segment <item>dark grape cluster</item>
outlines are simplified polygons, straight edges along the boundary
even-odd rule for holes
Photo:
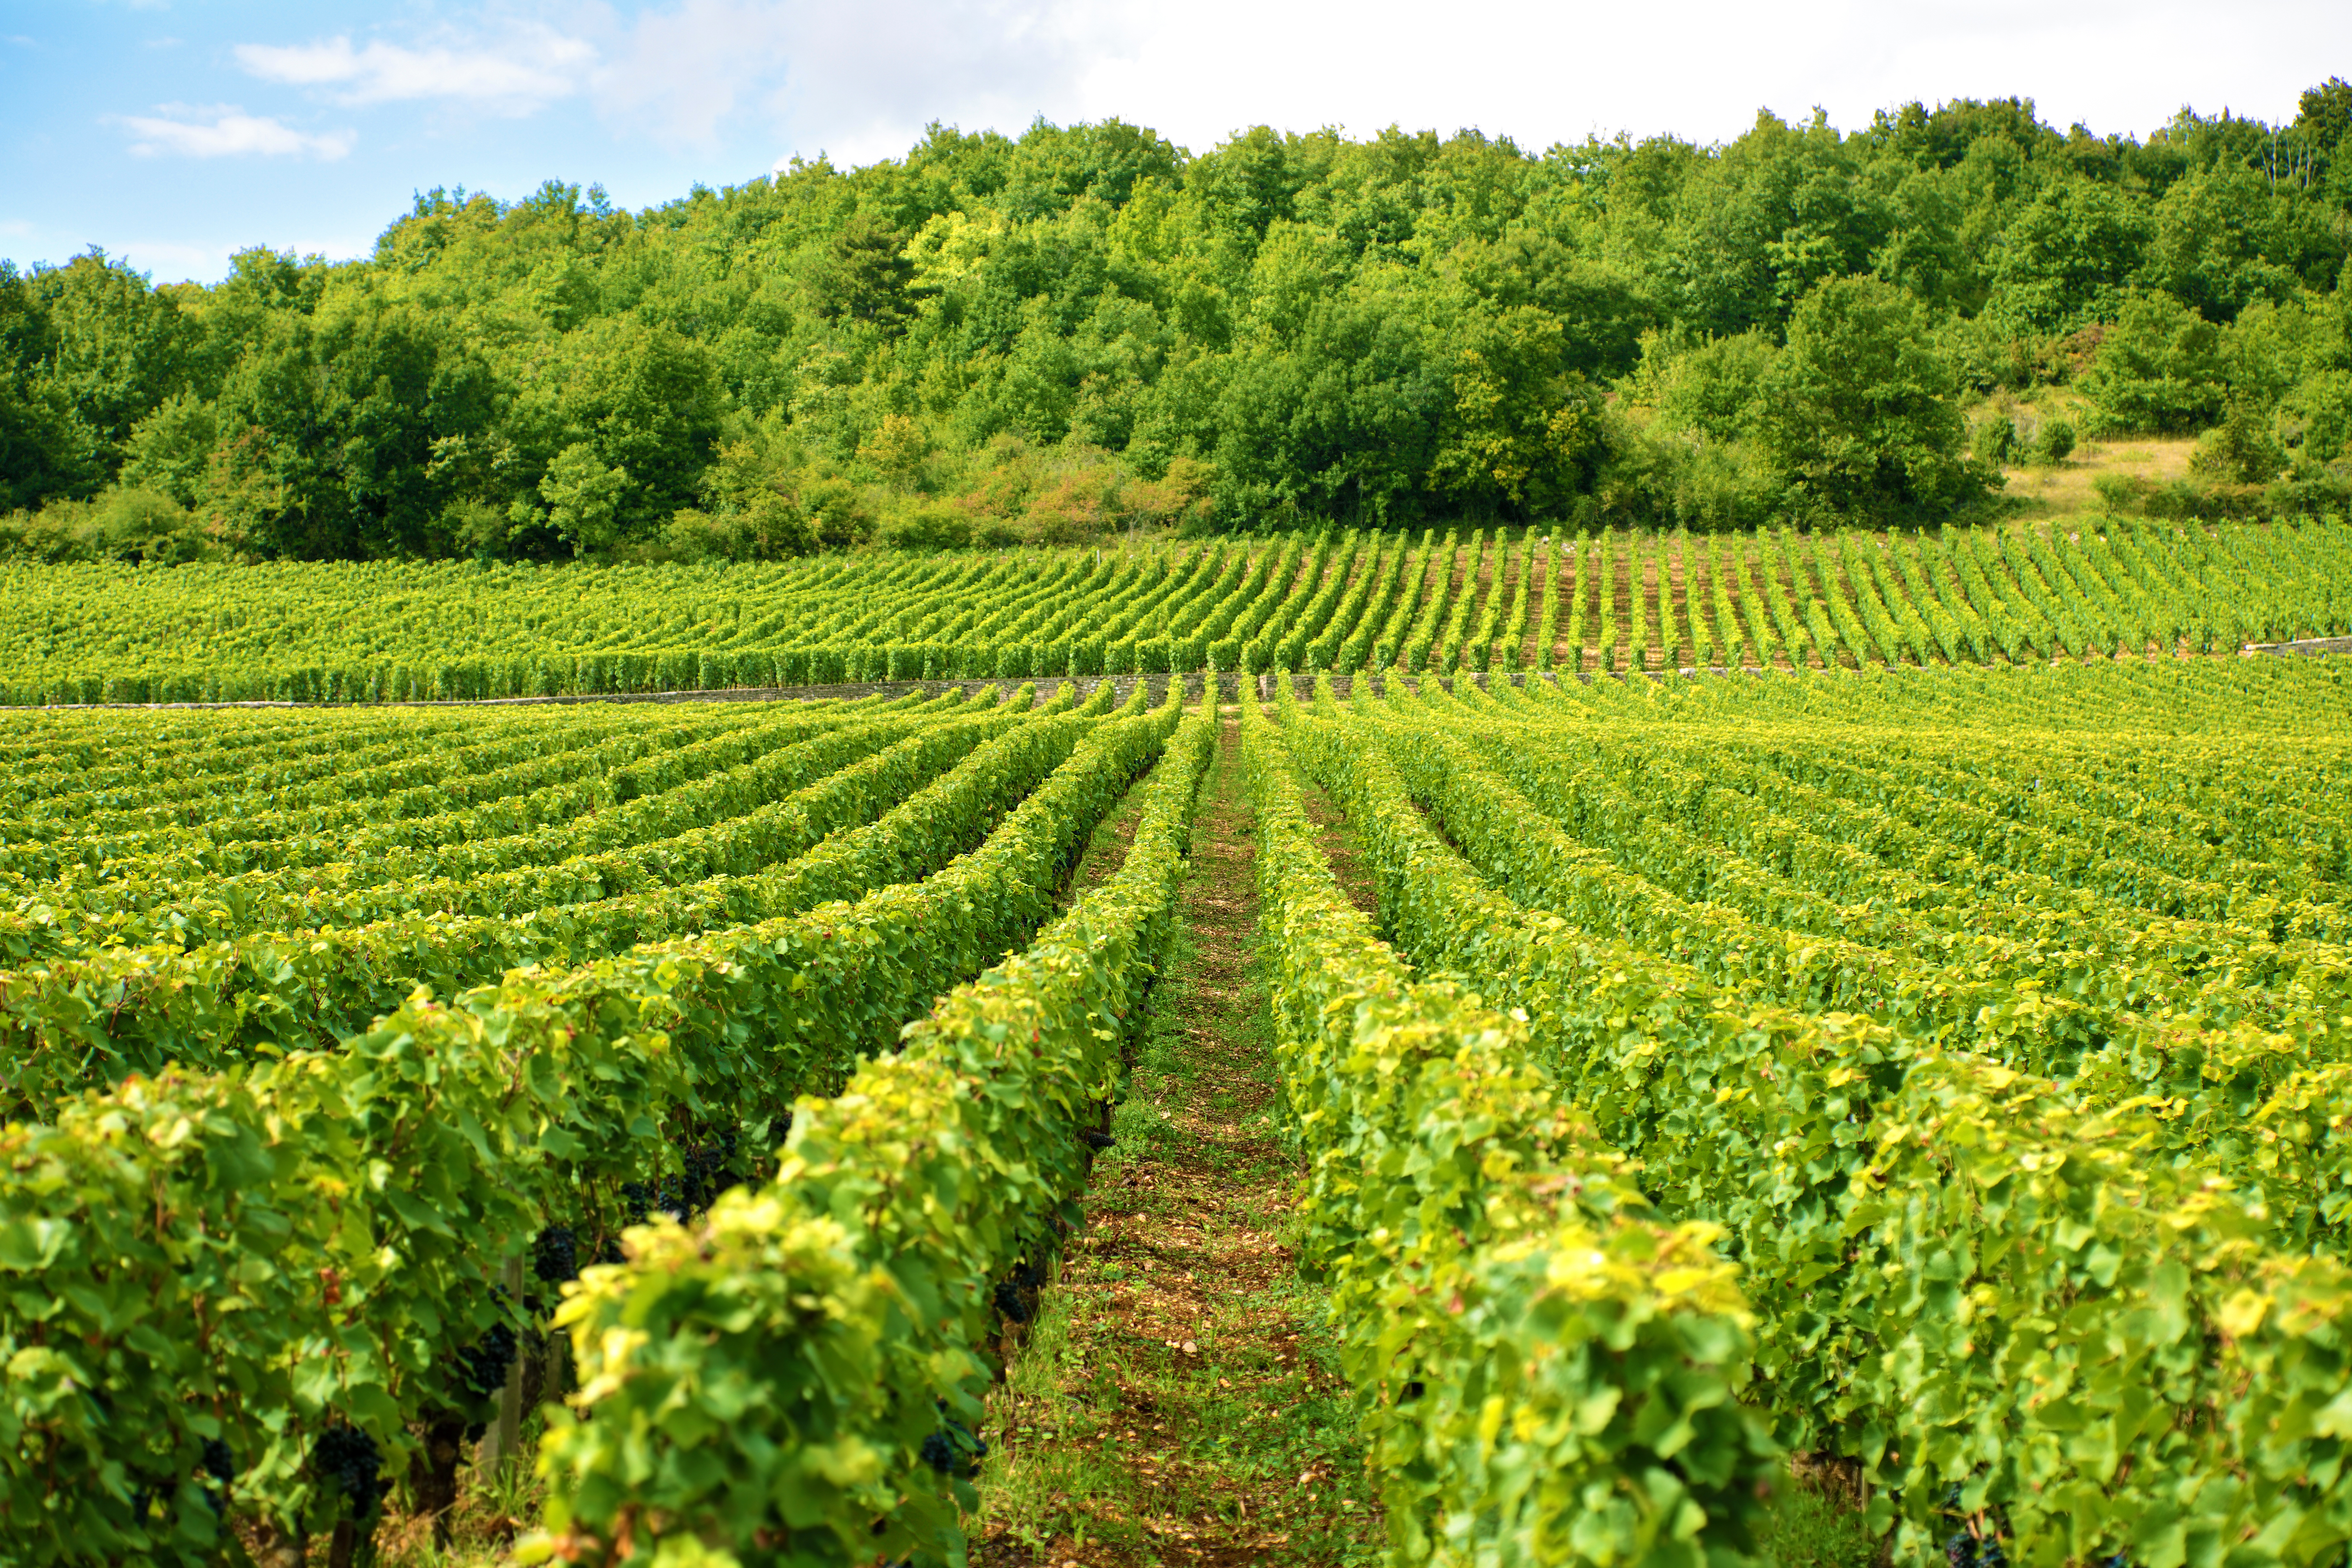
[[[560,1284],[578,1278],[577,1239],[572,1226],[553,1226],[541,1230],[535,1238],[533,1251],[533,1269],[538,1279],[548,1284]]]
[[[201,1465],[205,1473],[225,1487],[234,1481],[236,1471],[233,1456],[225,1440],[215,1438],[205,1440],[202,1447]]]
[[[2000,1540],[1996,1537],[1979,1538],[1964,1530],[1952,1534],[1945,1545],[1945,1554],[1951,1568],[2006,1568],[2006,1555]]]
[[[980,1461],[989,1453],[986,1441],[952,1416],[943,1417],[942,1426],[925,1438],[920,1450],[921,1459],[940,1475],[967,1479],[976,1474]]]
[[[321,1434],[312,1450],[312,1464],[320,1474],[338,1484],[354,1518],[364,1519],[373,1514],[383,1496],[381,1452],[373,1438],[364,1432],[350,1426],[332,1426]]]
[[[656,1213],[684,1220],[694,1211],[689,1200],[691,1182],[686,1177],[671,1175],[660,1177],[650,1183],[625,1183],[621,1186],[625,1227],[644,1225]]]
[[[201,1445],[196,1479],[205,1502],[217,1519],[225,1512],[226,1490],[235,1479],[236,1468],[231,1452],[223,1439],[206,1439]],[[130,1501],[131,1517],[143,1522],[152,1521],[160,1512],[168,1512],[172,1499],[180,1489],[169,1484],[142,1485],[131,1491]]]
[[[520,1347],[514,1327],[503,1321],[497,1323],[478,1341],[457,1352],[458,1381],[477,1399],[493,1398],[502,1390]],[[506,1294],[502,1288],[493,1287],[493,1294],[503,1302]]]
[[[732,1183],[730,1177],[739,1147],[739,1132],[730,1127],[721,1131],[715,1142],[687,1149],[683,1154],[684,1175],[681,1194],[687,1213],[698,1213],[708,1208]]]
[[[992,1300],[998,1313],[1013,1323],[1027,1323],[1034,1315],[1036,1296],[1048,1280],[1048,1268],[1045,1259],[1050,1255],[1046,1247],[1034,1240],[1026,1243],[1028,1250],[1013,1263],[1003,1279],[995,1285]]]
[[[1981,1536],[1964,1523],[1945,1540],[1944,1554],[1951,1568],[2007,1568],[2007,1557],[1997,1511],[1976,1517],[1984,1532]],[[1948,1517],[1959,1521],[1969,1518],[1963,1500],[1963,1487],[1954,1483],[1944,1492],[1943,1506]]]
[[[1115,1144],[1116,1139],[1108,1133],[1083,1128],[1078,1134],[1081,1141],[1089,1148],[1099,1151],[1108,1149]]]
[[[735,1165],[740,1142],[739,1130],[728,1127],[709,1142],[677,1144],[682,1173],[648,1183],[625,1183],[621,1188],[625,1227],[644,1225],[652,1214],[662,1213],[684,1220],[706,1211],[720,1194],[735,1184]]]

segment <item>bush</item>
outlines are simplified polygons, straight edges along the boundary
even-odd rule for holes
[[[0,554],[52,562],[110,560],[164,564],[218,558],[225,553],[194,516],[169,495],[150,489],[110,489],[89,501],[53,500],[36,512],[17,511],[0,519]]]
[[[2109,473],[2095,477],[2094,487],[2107,512],[2121,514],[2138,514],[2163,520],[2214,520],[2258,516],[2278,509],[2270,500],[2279,487],[2265,491],[2233,483],[2218,489],[2191,480],[2176,480],[2158,485],[2141,476]]]
[[[2312,373],[2293,389],[2285,400],[2284,410],[2291,437],[2300,446],[2300,457],[2311,462],[2332,463],[2352,449],[2352,370],[2332,369]]]
[[[968,547],[973,542],[973,522],[971,513],[949,502],[923,500],[895,510],[886,517],[881,537],[893,547],[911,551],[930,551]]]
[[[2093,488],[2106,510],[2116,513],[2135,512],[2140,510],[2152,488],[2148,480],[2139,476],[2116,472],[2097,474],[2093,479]]]
[[[1997,413],[1975,426],[1971,439],[1971,454],[1980,463],[1993,467],[2007,467],[2021,453],[2021,447],[2014,422],[2009,416]]]
[[[1765,379],[1780,351],[1759,331],[1711,340],[1679,352],[1662,351],[1663,339],[1656,332],[1645,336],[1642,374],[1654,400],[1662,424],[1671,429],[1700,435],[1718,442],[1731,441],[1753,434]]]
[[[803,485],[797,499],[819,542],[826,548],[840,549],[862,543],[872,534],[875,513],[859,488],[845,479],[824,478]]]
[[[1717,441],[1703,435],[1680,433],[1619,416],[1610,443],[1612,457],[1598,479],[1595,496],[1578,499],[1596,502],[1613,518],[1664,528],[1684,528],[1702,533],[1751,529],[1768,522],[1783,494],[1780,484],[1752,441]]]
[[[2072,424],[2061,417],[2043,420],[2036,434],[2030,451],[2031,461],[2053,465],[2063,463],[2076,447],[2076,433]]]
[[[1036,543],[1050,545],[1089,544],[1118,522],[1120,475],[1116,468],[1107,463],[1063,472],[1030,499],[1022,517],[1028,536]]]
[[[2317,516],[2343,512],[2352,506],[2352,476],[2334,468],[2297,462],[2284,475],[2266,487],[2262,495],[2261,510],[2272,516]]]
[[[2192,473],[2220,483],[2250,485],[2269,483],[2287,465],[2285,453],[2269,428],[2242,404],[2233,405],[2224,420],[2201,437],[2189,462]]]

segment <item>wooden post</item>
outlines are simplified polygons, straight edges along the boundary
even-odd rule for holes
[[[497,1415],[488,1427],[478,1449],[477,1467],[481,1483],[495,1482],[504,1463],[515,1455],[520,1441],[523,1346],[519,1342],[499,1397]],[[520,1252],[507,1259],[502,1280],[509,1301],[519,1303],[522,1299],[524,1261]]]

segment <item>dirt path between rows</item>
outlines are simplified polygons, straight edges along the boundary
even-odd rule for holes
[[[1320,1291],[1297,1276],[1290,1207],[1299,1166],[1282,1138],[1280,1097],[1255,958],[1256,913],[1248,816],[1241,795],[1237,724],[1228,718],[1203,791],[1181,903],[1183,927],[1137,1049],[1131,1083],[1086,1198],[1087,1216],[991,1406],[972,1560],[982,1565],[1333,1564],[1372,1561],[1385,1532],[1368,1491],[1348,1388],[1336,1373]]]

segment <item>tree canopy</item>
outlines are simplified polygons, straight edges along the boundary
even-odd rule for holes
[[[905,157],[845,170],[821,160],[636,213],[553,181],[519,202],[436,188],[347,264],[248,250],[217,285],[158,287],[98,252],[28,271],[0,262],[0,506],[127,520],[100,543],[182,532],[194,548],[288,557],[775,555],[883,537],[911,544],[1080,536],[1133,523],[1261,528],[1312,520],[1609,518],[1706,525],[1768,515],[1917,521],[1983,504],[1992,472],[1967,456],[1961,399],[2074,381],[2098,425],[2168,433],[2259,426],[2284,470],[2341,493],[2352,345],[2341,286],[2352,234],[2352,85],[2331,79],[2286,126],[2186,112],[2146,141],[2046,126],[2027,100],[1903,106],[1854,132],[1766,115],[1726,145],[1622,139],[1532,152],[1479,134],[1245,132],[1199,155],[1118,120],[1000,135],[935,127]]]

